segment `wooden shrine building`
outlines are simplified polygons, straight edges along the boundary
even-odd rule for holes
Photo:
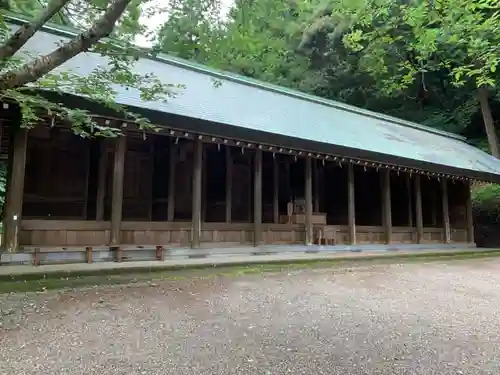
[[[470,185],[472,180],[500,181],[500,161],[468,144],[461,137],[379,114],[230,74],[222,73],[185,61],[163,56],[155,60],[143,59],[136,64],[137,71],[154,73],[167,83],[182,84],[175,97],[164,103],[142,101],[138,92],[117,87],[117,101],[148,117],[162,131],[144,134],[134,125],[93,106],[95,114],[104,124],[121,128],[124,135],[114,139],[84,139],[72,134],[67,125],[48,121],[28,131],[19,128],[14,105],[3,109],[2,149],[10,153],[10,169],[4,219],[4,251],[36,247],[136,246],[199,247],[275,244],[449,244],[474,245]],[[48,27],[31,39],[24,51],[35,55],[48,52],[58,40],[74,37],[68,32]],[[84,75],[104,61],[99,55],[81,54],[62,67]],[[76,106],[88,106],[83,99],[67,97]]]

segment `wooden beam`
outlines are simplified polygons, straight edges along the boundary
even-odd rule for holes
[[[279,223],[279,166],[278,161],[275,156],[273,160],[273,222],[277,224]]]
[[[437,199],[435,189],[434,191],[431,187],[430,190],[430,195],[431,215],[431,226],[435,227],[436,225],[437,227],[437,209],[436,205]]]
[[[450,224],[449,209],[448,186],[448,182],[446,179],[442,179],[441,182],[442,204],[443,223],[444,231],[444,242],[447,244],[451,242],[451,233]]]
[[[410,174],[406,173],[406,185],[408,201],[407,200],[408,205],[407,210],[408,208],[408,221],[407,223],[409,227],[413,227],[413,199],[412,192],[411,179]]]
[[[228,146],[225,147],[226,164],[225,187],[225,219],[227,223],[231,223],[232,209],[232,194],[233,172],[233,161],[231,153],[231,148]]]
[[[155,158],[156,150],[155,143],[151,142],[149,146],[149,154],[148,163],[150,170],[149,169],[150,174],[149,177],[151,184],[149,191],[148,210],[148,220],[151,221],[153,220],[153,214],[154,196],[154,192],[155,176],[154,172],[155,166]]]
[[[246,173],[248,177],[249,185],[247,191],[247,197],[248,195],[247,204],[247,220],[249,223],[252,222],[252,194],[255,194],[254,190],[251,184],[252,168],[255,168],[254,162],[255,160],[250,157],[246,156],[247,168]]]
[[[381,175],[382,201],[382,220],[384,228],[385,234],[385,239],[387,244],[390,244],[392,241],[392,213],[391,200],[390,177],[390,169],[383,169]]]
[[[416,225],[417,229],[417,243],[419,244],[423,242],[423,221],[422,204],[421,183],[420,179],[420,175],[416,174],[414,177],[414,181],[415,203]]]
[[[257,149],[255,153],[254,174],[254,216],[253,220],[254,224],[254,246],[259,246],[262,241],[262,178],[263,160],[262,149]]]
[[[20,128],[15,131],[13,139],[10,171],[6,193],[6,198],[5,207],[3,215],[3,250],[6,252],[16,252],[19,247],[19,238],[23,200],[25,173],[28,130],[24,128]]]
[[[349,243],[352,245],[356,244],[356,237],[355,214],[355,187],[354,166],[351,164],[349,164],[348,169],[348,223]]]
[[[207,182],[208,184],[207,177],[207,161],[208,157],[207,156],[208,152],[207,147],[203,147],[202,158],[202,188],[201,203],[202,207],[201,212],[201,222],[205,222],[206,220],[207,210],[208,206],[207,189]]]
[[[200,247],[201,237],[201,232],[202,190],[203,144],[200,139],[196,139],[194,145],[193,172],[192,195],[192,218],[191,241],[191,247],[196,248]]]
[[[86,144],[85,149],[85,157],[84,155],[85,163],[85,180],[84,189],[85,187],[84,196],[84,204],[82,210],[82,214],[83,220],[87,220],[88,213],[89,189],[90,170],[91,158],[91,149],[92,143],[88,140],[86,140],[85,143]]]
[[[109,154],[108,151],[108,143],[107,139],[103,139],[100,143],[100,152],[98,170],[98,182],[96,204],[96,221],[104,221],[105,201],[106,194],[107,176],[107,170]]]
[[[320,171],[320,199],[319,203],[320,207],[320,212],[326,212],[326,193],[325,195],[326,189],[325,190],[326,175],[327,169],[325,164],[322,164]]]
[[[287,198],[287,202],[292,200],[291,181],[291,170],[290,159],[289,159],[287,160],[286,161],[285,167],[286,177],[286,189],[287,195],[286,200]]]
[[[467,241],[470,245],[474,243],[474,231],[473,218],[472,195],[471,186],[470,182],[466,182],[464,183],[466,194],[466,209],[467,231]]]
[[[312,245],[313,241],[313,227],[312,223],[313,209],[312,184],[312,161],[310,157],[305,158],[305,203],[306,207],[305,224],[305,245]]]
[[[174,221],[175,217],[175,198],[176,194],[175,190],[176,184],[176,170],[177,154],[178,148],[174,141],[172,137],[169,147],[169,167],[168,186],[167,209],[167,220],[170,222]]]
[[[122,135],[116,138],[116,145],[114,157],[112,192],[111,223],[110,242],[110,246],[118,246],[120,243],[121,226],[123,203],[123,188],[125,164],[125,158],[127,146],[126,145],[126,137]]]
[[[312,159],[313,167],[313,212],[319,212],[320,210],[319,205],[320,207],[320,195],[319,190],[320,192],[319,186],[320,188],[319,181],[319,170],[318,160],[314,159],[313,161]]]

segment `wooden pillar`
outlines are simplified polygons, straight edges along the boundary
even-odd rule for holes
[[[254,246],[260,245],[262,241],[262,178],[263,160],[262,149],[257,149],[255,153],[254,176]]]
[[[442,204],[443,225],[444,229],[444,242],[447,244],[451,242],[451,235],[450,224],[449,211],[448,188],[448,182],[446,179],[442,179],[441,182]]]
[[[355,187],[354,170],[354,166],[349,163],[348,168],[348,223],[349,243],[353,246],[356,242],[356,238],[355,215]]]
[[[256,194],[252,191],[252,188],[249,184],[249,188],[247,190],[248,197],[247,204],[247,220],[249,223],[252,222],[252,193]],[[247,163],[248,169],[246,170],[247,174],[248,172],[249,180],[251,180],[252,170],[252,168],[255,168],[253,161],[252,163],[252,158],[251,158],[247,156]]]
[[[470,182],[465,182],[464,184],[466,192],[466,209],[467,231],[467,242],[471,244],[475,243],[474,242],[474,233],[473,216],[472,197],[471,186]]]
[[[286,184],[287,200],[290,201],[292,200],[291,181],[291,170],[290,159],[289,159],[287,160],[286,161],[285,167],[286,179]]]
[[[430,188],[430,192],[431,210],[431,226],[435,227],[436,225],[437,227],[437,210],[436,203],[437,201],[436,192]]]
[[[305,245],[312,245],[313,241],[313,229],[312,218],[313,214],[312,181],[312,161],[310,157],[305,158],[305,202],[306,206],[305,219]]]
[[[201,227],[202,195],[202,176],[203,154],[203,144],[201,139],[196,138],[194,146],[193,171],[192,194],[192,219],[191,242],[191,248],[197,248],[200,246],[201,236]]]
[[[390,244],[392,241],[392,217],[390,181],[390,169],[383,169],[381,174],[382,200],[382,220],[384,228],[385,234],[385,239],[387,244]]]
[[[277,224],[279,223],[279,165],[278,160],[274,157],[273,164],[273,221],[276,225]]]
[[[108,160],[109,156],[108,149],[108,143],[106,139],[101,141],[100,148],[100,154],[98,168],[98,182],[96,204],[96,221],[104,221],[105,201],[106,194],[107,172]]]
[[[167,220],[170,222],[174,221],[175,217],[175,201],[176,191],[175,193],[176,185],[176,174],[177,154],[178,148],[173,138],[171,140],[169,147],[169,167],[168,186],[167,209]]]
[[[232,193],[233,171],[233,162],[231,152],[231,148],[227,146],[225,147],[226,159],[226,164],[225,187],[225,218],[227,223],[231,223],[232,209]]]
[[[319,206],[319,200],[320,196],[319,191],[319,169],[318,160],[314,159],[313,161],[312,159],[313,167],[313,179],[314,177],[313,186],[314,191],[313,194],[313,212],[318,212],[320,211]]]
[[[14,135],[13,140],[11,159],[12,158],[6,193],[6,198],[3,223],[4,234],[3,243],[3,250],[7,252],[17,252],[19,245],[19,237],[23,200],[27,144],[28,130],[24,128],[18,128]]]
[[[415,204],[416,223],[417,231],[417,243],[419,244],[423,242],[423,223],[422,204],[421,183],[420,179],[420,175],[416,174],[414,177]]]
[[[408,200],[408,225],[409,227],[413,227],[413,199],[411,182],[411,178],[410,174],[406,174],[406,184]]]
[[[207,155],[208,151],[206,147],[203,147],[202,156],[202,188],[201,203],[202,207],[201,216],[201,222],[205,222],[206,220],[207,210],[208,206],[207,187],[207,159],[208,159]]]
[[[82,210],[82,214],[83,220],[87,220],[88,214],[89,192],[90,169],[91,167],[91,149],[92,143],[88,140],[86,141],[85,154],[85,180],[84,189],[85,187],[84,196],[84,204]]]
[[[150,169],[149,177],[151,184],[148,195],[148,220],[151,221],[153,220],[154,192],[155,177],[154,173],[155,167],[155,156],[156,150],[155,143],[151,142],[149,145],[149,153],[148,164]]]
[[[116,145],[114,157],[112,192],[111,223],[110,246],[116,246],[120,244],[120,237],[122,216],[123,200],[123,189],[126,148],[126,137],[122,135],[116,138]]]

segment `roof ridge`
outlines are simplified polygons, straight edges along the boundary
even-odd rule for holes
[[[148,59],[176,66],[210,75],[219,78],[262,89],[327,106],[392,123],[399,125],[434,134],[463,141],[467,139],[462,136],[391,116],[357,107],[347,104],[306,93],[293,89],[254,79],[241,75],[235,73],[218,70],[199,63],[165,54],[160,54],[156,56],[144,56]],[[40,29],[68,37],[75,36],[79,30],[75,28],[54,24],[46,24]],[[7,12],[3,15],[8,20],[21,24],[29,20],[29,18]],[[144,52],[149,51],[149,49],[137,46],[137,49]]]

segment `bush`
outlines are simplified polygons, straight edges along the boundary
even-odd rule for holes
[[[483,184],[479,185],[476,185],[472,190],[473,207],[478,214],[485,215],[489,216],[491,220],[494,220],[494,222],[499,222],[500,210],[499,211],[500,201],[500,185],[494,184]]]
[[[478,247],[500,247],[500,185],[487,183],[487,184],[475,184],[472,189],[473,212],[475,232],[475,241]]]
[[[7,167],[5,162],[0,162],[0,213],[3,212],[3,206],[5,202],[6,185],[7,179]]]

